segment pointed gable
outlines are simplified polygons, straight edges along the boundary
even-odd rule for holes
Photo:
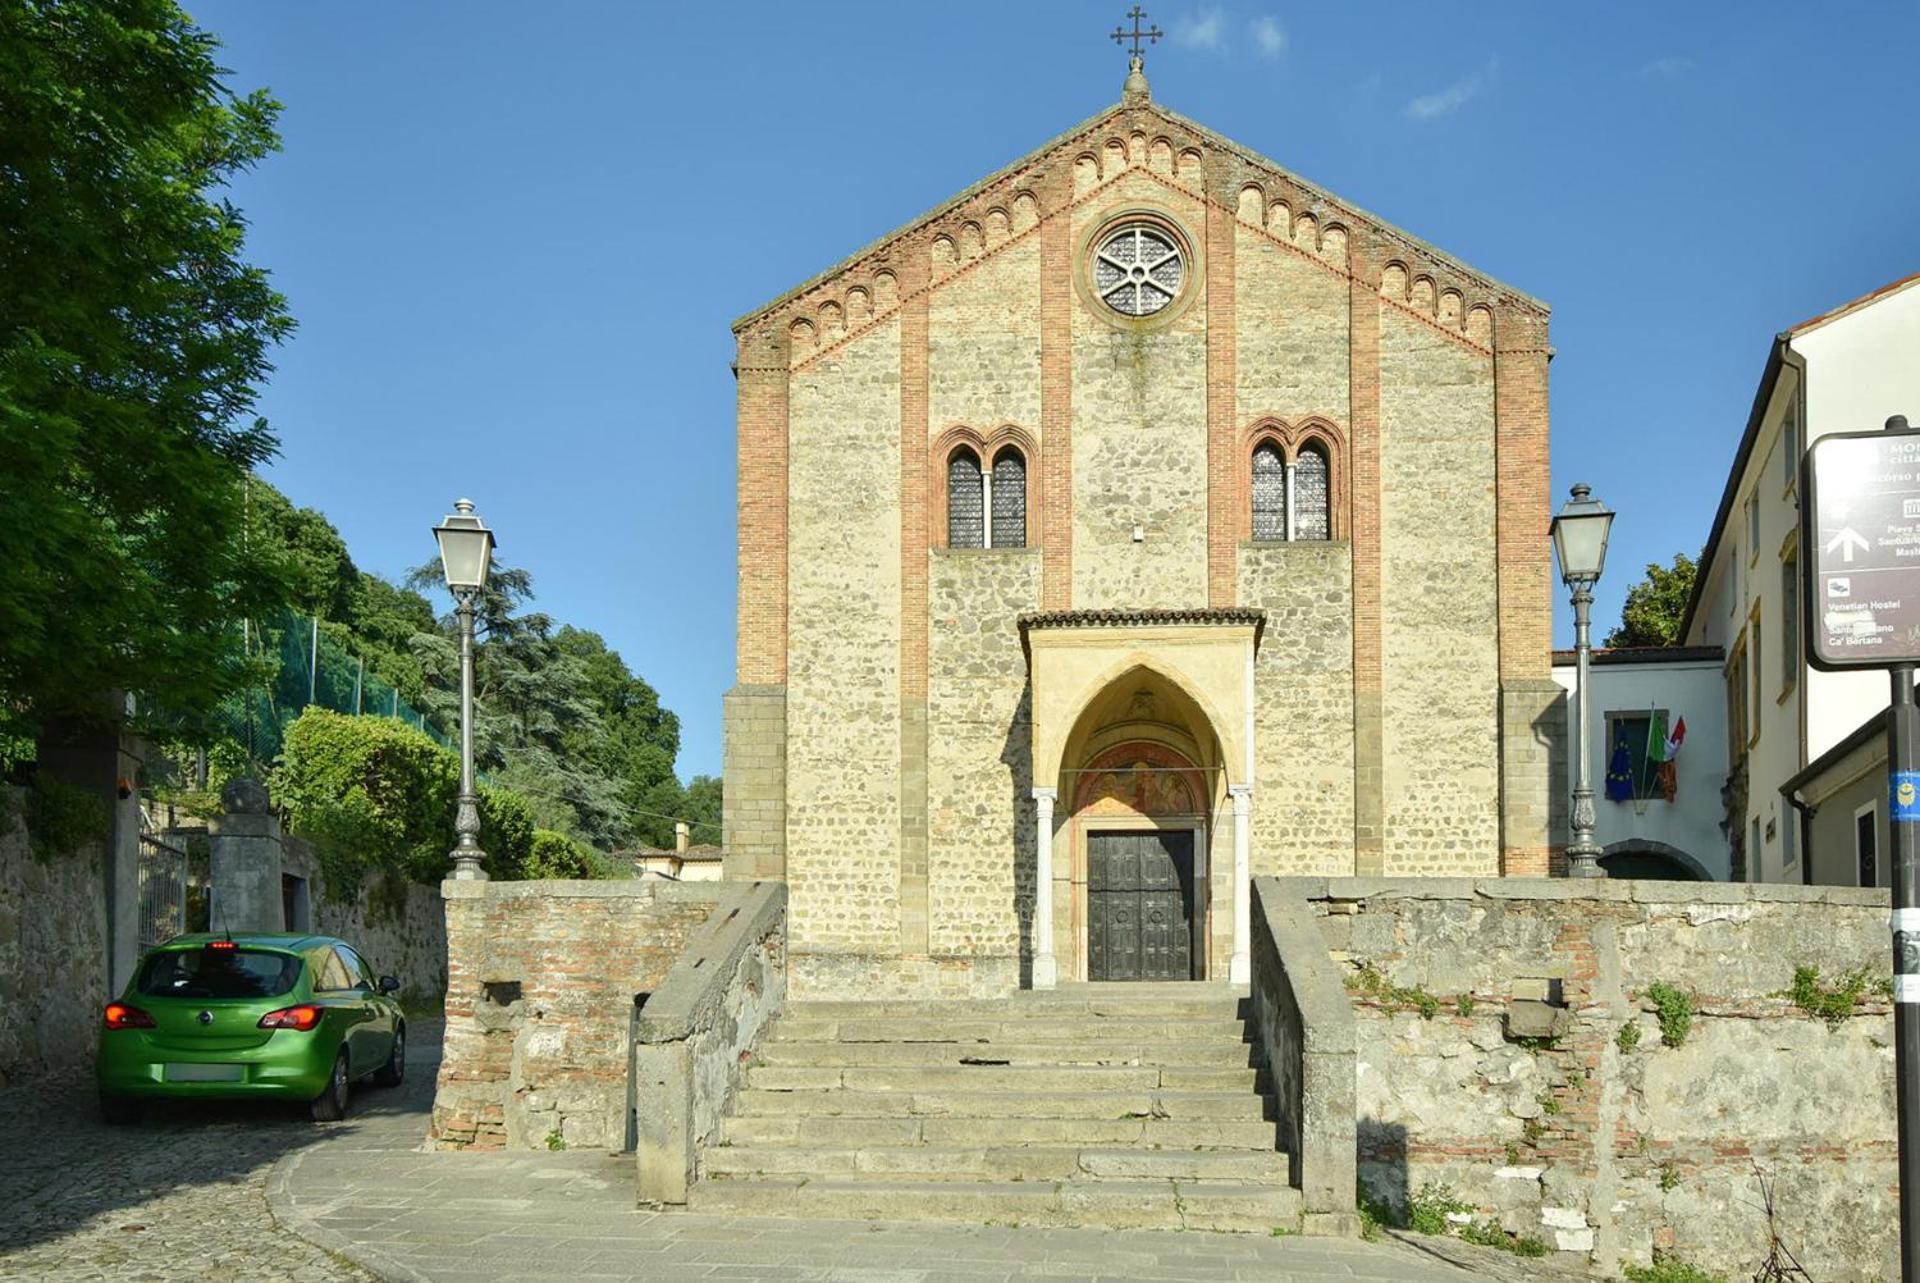
[[[1045,219],[1066,213],[1130,172],[1141,172],[1188,196],[1233,212],[1239,223],[1258,230],[1332,272],[1377,286],[1384,299],[1477,348],[1490,348],[1494,311],[1508,307],[1544,320],[1547,305],[1475,269],[1352,203],[1341,200],[1253,151],[1165,107],[1146,102],[1117,104],[1055,138],[949,200],[733,323],[736,335],[772,337],[796,367],[893,314],[908,294],[934,288],[1032,232]]]

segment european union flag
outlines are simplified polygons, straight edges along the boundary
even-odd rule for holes
[[[1617,740],[1610,759],[1605,786],[1605,796],[1610,800],[1618,802],[1631,801],[1635,795],[1635,785],[1631,750],[1626,740],[1622,738]]]

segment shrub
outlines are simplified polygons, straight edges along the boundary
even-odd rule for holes
[[[1662,1043],[1669,1047],[1678,1048],[1684,1043],[1690,1029],[1694,1011],[1693,999],[1686,991],[1664,982],[1654,982],[1646,991],[1647,998],[1654,1003],[1661,1031]]]
[[[1449,1215],[1465,1215],[1473,1212],[1474,1208],[1458,1198],[1450,1185],[1430,1182],[1424,1184],[1408,1199],[1407,1220],[1408,1227],[1419,1233],[1430,1235],[1445,1235],[1452,1227],[1448,1219]]]
[[[1631,1052],[1639,1043],[1641,1036],[1641,1030],[1637,1019],[1629,1021],[1621,1027],[1616,1039],[1619,1050],[1623,1053]]]
[[[1723,1277],[1656,1253],[1652,1266],[1626,1265],[1623,1272],[1629,1283],[1724,1283]]]
[[[459,774],[457,758],[419,731],[393,719],[352,716],[310,707],[288,727],[284,752],[271,780],[275,801],[285,811],[291,831],[316,841],[329,895],[352,897],[371,873],[391,869],[428,884],[443,876],[453,842]],[[525,802],[513,794],[483,784],[479,789],[480,839],[492,877],[517,878],[533,846],[533,825]]]
[[[111,832],[111,810],[100,795],[37,771],[24,792],[24,818],[33,855],[42,861],[74,853],[92,843],[105,840]]]
[[[1832,986],[1821,983],[1819,969],[1809,964],[1795,967],[1792,985],[1786,996],[1800,1009],[1821,1019],[1830,1029],[1836,1027],[1850,1015],[1873,983],[1871,969],[1863,966],[1847,972]]]
[[[603,879],[611,876],[611,870],[605,856],[571,836],[553,830],[536,828],[533,832],[530,851],[520,875],[528,879]]]

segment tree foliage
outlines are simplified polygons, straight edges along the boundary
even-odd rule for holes
[[[292,327],[283,299],[243,257],[245,221],[219,188],[277,148],[276,103],[262,91],[239,97],[221,85],[214,40],[168,0],[42,0],[0,5],[0,479],[0,730],[33,731],[59,715],[104,716],[104,692],[130,689],[189,725],[205,718],[246,673],[233,622],[279,596],[279,577],[244,541],[244,478],[276,445],[264,421],[249,416],[271,349]]]
[[[1649,562],[1643,579],[1629,588],[1623,608],[1621,624],[1606,635],[1604,645],[1608,647],[1663,647],[1681,644],[1680,631],[1697,575],[1697,563],[1683,553],[1676,553],[1670,568]]]

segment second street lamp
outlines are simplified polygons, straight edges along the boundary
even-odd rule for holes
[[[485,853],[478,843],[479,822],[474,774],[473,708],[475,617],[490,569],[495,537],[477,516],[472,501],[462,498],[434,532],[440,549],[445,581],[455,600],[460,637],[461,725],[460,776],[451,877],[456,880],[486,880]]]
[[[1567,847],[1569,877],[1605,877],[1598,860],[1603,851],[1594,840],[1595,814],[1591,784],[1588,727],[1590,723],[1589,669],[1590,653],[1590,611],[1594,587],[1602,573],[1614,513],[1592,497],[1586,484],[1573,485],[1570,500],[1552,520],[1551,535],[1564,583],[1571,589],[1575,618],[1577,665],[1573,735],[1574,778],[1570,840]]]

